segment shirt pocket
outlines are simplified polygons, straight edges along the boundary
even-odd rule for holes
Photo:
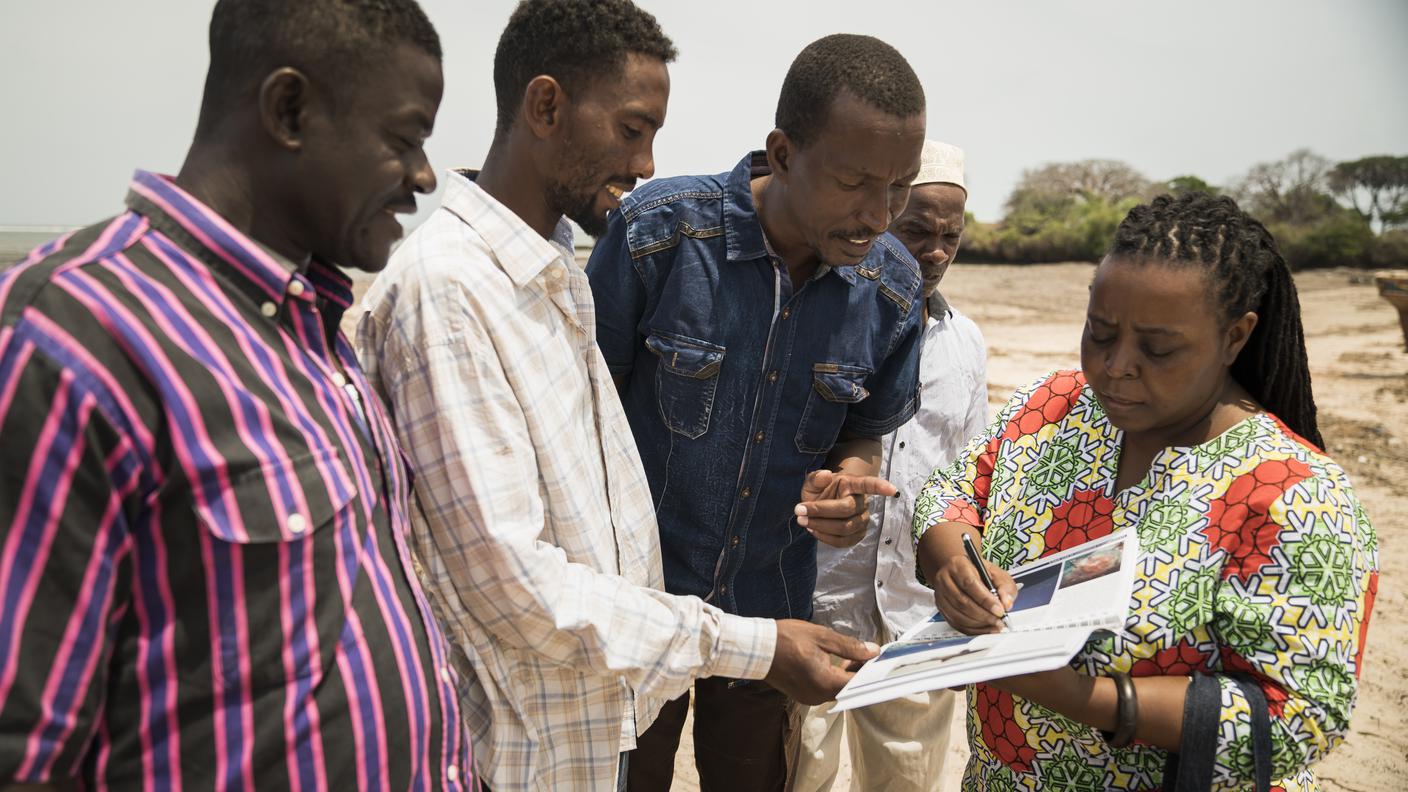
[[[813,367],[812,387],[801,417],[796,437],[796,447],[801,453],[814,454],[828,453],[834,444],[850,407],[864,400],[870,394],[863,384],[872,372],[866,368],[834,363],[815,363]]]
[[[352,603],[332,585],[339,560],[339,516],[356,507],[357,492],[338,448],[321,448],[277,461],[242,459],[228,466],[224,475],[215,470],[202,471],[201,479],[187,496],[198,527],[209,538],[211,559],[203,569],[204,581],[191,578],[178,587],[206,588],[211,599],[177,599],[175,617],[178,623],[204,624],[209,634],[190,626],[185,633],[189,642],[181,668],[183,682],[198,691],[205,686],[244,688],[253,696],[296,683],[313,689],[324,679],[346,644],[357,640],[361,626],[346,619]],[[361,529],[344,539],[354,544],[366,539]],[[220,614],[215,619],[203,618],[209,609]]]
[[[303,541],[334,521],[335,516],[353,500],[356,492],[336,449],[323,449],[296,456],[286,461],[266,462],[232,475],[226,485],[218,480],[209,483],[208,490],[219,494],[212,498],[192,497],[192,506],[197,522],[217,539],[231,544],[254,545]]]
[[[726,351],[725,347],[702,341],[655,331],[646,340],[646,345],[660,359],[656,369],[656,392],[660,414],[669,430],[693,440],[701,437],[708,430],[719,374]]]

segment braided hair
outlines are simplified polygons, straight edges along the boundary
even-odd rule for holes
[[[1132,262],[1158,262],[1176,265],[1201,265],[1206,271],[1212,295],[1226,323],[1251,311],[1259,316],[1251,335],[1231,367],[1231,375],[1262,405],[1283,421],[1294,432],[1322,449],[1324,444],[1318,428],[1297,292],[1290,271],[1272,236],[1262,224],[1242,211],[1231,198],[1196,191],[1175,196],[1163,195],[1132,209],[1119,225],[1108,254]]]

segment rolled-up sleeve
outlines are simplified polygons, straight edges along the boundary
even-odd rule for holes
[[[844,426],[851,435],[878,438],[896,430],[915,415],[920,403],[919,371],[923,331],[922,301],[916,300],[904,318],[894,345],[877,370],[865,381],[869,396],[848,410]]]

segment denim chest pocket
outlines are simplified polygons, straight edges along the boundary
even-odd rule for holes
[[[816,454],[829,452],[836,440],[849,408],[865,399],[870,394],[863,384],[872,372],[866,368],[833,363],[815,363],[813,367],[812,386],[801,418],[796,437],[796,447],[801,453]]]
[[[655,382],[659,412],[670,431],[696,440],[708,430],[719,374],[725,353],[725,347],[698,340],[655,331],[646,340],[646,346],[659,358]]]

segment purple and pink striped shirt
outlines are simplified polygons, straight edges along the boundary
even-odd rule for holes
[[[85,788],[163,790],[472,789],[470,737],[462,730],[449,651],[416,579],[407,542],[409,477],[391,428],[337,326],[352,297],[349,280],[319,262],[296,272],[162,176],[137,172],[121,216],[46,244],[0,276],[0,783],[78,780]]]

